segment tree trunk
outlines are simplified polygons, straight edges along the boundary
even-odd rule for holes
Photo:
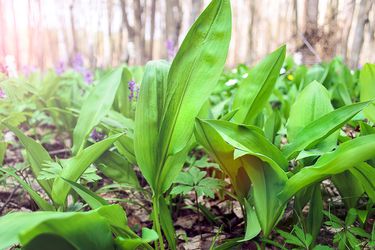
[[[6,20],[4,17],[4,5],[3,0],[0,0],[0,28],[2,32],[3,35],[0,35],[0,62],[2,62],[4,58],[6,55],[6,41],[5,37],[6,31]],[[0,64],[0,71],[1,69],[1,63]]]
[[[192,8],[190,18],[190,25],[192,25],[195,21],[199,15],[203,7],[203,3],[202,0],[191,0],[191,4]]]
[[[71,29],[73,45],[73,53],[76,54],[79,52],[78,47],[76,31],[75,26],[74,9],[75,0],[72,0],[70,7],[69,5],[70,15],[70,19]]]
[[[357,24],[355,30],[353,43],[351,53],[350,65],[353,69],[354,68],[358,67],[358,65],[362,48],[364,39],[364,32],[365,26],[368,22],[368,16],[372,6],[373,2],[372,0],[361,0],[359,8],[359,11],[357,19]]]
[[[149,46],[148,59],[151,60],[153,59],[154,40],[155,36],[155,25],[156,7],[156,0],[152,0],[151,6],[151,10],[150,27],[150,39]]]
[[[16,66],[18,70],[20,67],[21,62],[20,61],[20,57],[18,33],[17,25],[16,20],[16,14],[14,6],[14,1],[9,1],[11,2],[11,6],[13,19],[13,41],[15,45],[15,54]]]
[[[342,48],[341,53],[343,57],[345,62],[348,63],[348,45],[349,35],[351,30],[355,8],[356,2],[355,0],[348,0],[345,6],[347,6],[346,12],[344,13],[345,19],[344,25],[343,28],[341,44]]]
[[[177,0],[167,0],[166,3],[166,38],[165,42],[166,42],[167,55],[169,59],[173,58],[177,48],[179,44],[179,35],[181,30],[182,22],[182,11],[180,2]]]
[[[113,4],[112,0],[107,0],[107,20],[108,18],[107,28],[109,44],[109,65],[112,65],[113,63],[113,51],[114,47],[113,45],[112,28],[112,14]]]
[[[248,63],[252,63],[256,58],[255,51],[254,52],[255,44],[255,30],[254,32],[255,27],[254,23],[256,14],[256,1],[250,1],[249,4],[250,16],[248,34],[249,39],[248,48],[248,53],[247,51],[248,57]]]
[[[304,9],[305,15],[305,30],[304,35],[306,39],[312,46],[316,44],[316,43],[319,39],[318,28],[318,22],[319,4],[319,0],[306,0],[305,5],[305,11]]]
[[[134,26],[135,34],[135,46],[136,50],[138,53],[136,62],[141,65],[144,64],[146,58],[145,51],[145,36],[144,31],[143,12],[143,8],[140,0],[134,0],[134,14],[135,22]]]

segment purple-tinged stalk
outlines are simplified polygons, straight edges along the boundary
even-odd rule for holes
[[[91,138],[96,142],[102,141],[105,137],[106,136],[102,133],[97,131],[95,127],[90,135]]]
[[[1,89],[0,90],[0,99],[2,99],[6,98],[6,96],[5,92]]]
[[[72,61],[71,59],[73,69],[79,73],[83,76],[84,80],[87,84],[92,84],[92,83],[94,80],[94,76],[92,72],[84,66],[84,59],[82,55],[83,54],[78,53],[73,57]]]
[[[136,83],[136,82],[132,80],[128,82],[128,88],[130,92],[128,97],[130,102],[135,101],[138,99],[139,91],[139,87]]]
[[[65,64],[63,61],[59,61],[57,65],[55,66],[55,70],[56,74],[60,76],[66,71]]]
[[[31,77],[29,76],[37,71],[37,68],[34,66],[24,65],[22,68],[22,72],[24,76],[28,78],[29,77]]]
[[[168,41],[167,39],[166,45],[168,57],[169,61],[170,60],[174,58],[176,54],[176,48],[174,42],[174,41],[169,39]]]

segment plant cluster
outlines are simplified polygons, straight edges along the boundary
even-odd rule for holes
[[[240,64],[234,71],[223,73],[231,36],[231,9],[229,0],[213,0],[190,29],[172,63],[165,61],[150,61],[141,71],[122,66],[99,75],[93,85],[80,84],[68,74],[48,73],[42,82],[39,78],[4,78],[0,83],[7,96],[0,105],[0,124],[2,129],[12,132],[24,148],[27,165],[44,192],[36,192],[12,167],[0,167],[0,174],[5,178],[14,178],[36,203],[41,211],[30,213],[20,212],[10,213],[0,218],[0,250],[19,244],[24,249],[50,249],[51,244],[57,249],[178,249],[172,214],[176,206],[175,198],[193,193],[197,212],[211,218],[217,224],[219,220],[199,201],[199,197],[236,199],[244,213],[243,235],[220,244],[214,240],[210,249],[232,249],[257,237],[263,250],[268,244],[284,249],[331,249],[316,243],[323,225],[336,232],[332,242],[340,249],[358,249],[374,247],[375,237],[373,222],[375,194],[375,64],[366,64],[361,70],[351,71],[340,58],[311,67],[296,64],[292,58],[286,58],[286,46],[281,47],[267,56],[252,68]],[[96,174],[96,169],[119,186],[138,192],[151,202],[152,229],[144,227],[140,236],[129,227],[125,212],[119,204],[112,204],[94,191],[89,183],[95,183],[101,177]],[[52,158],[36,137],[26,136],[21,125],[27,120],[32,129],[44,121],[57,127],[59,131],[67,131],[73,142],[69,158]],[[324,179],[337,189],[347,213],[344,220],[324,210],[329,202],[324,191]],[[292,208],[294,224],[290,233],[277,228],[287,209]],[[3,141],[0,145],[0,160],[4,158],[7,144]],[[280,242],[271,237],[278,233],[284,240]],[[73,207],[81,200],[87,205]],[[365,230],[372,223],[372,231]],[[196,152],[208,153],[203,157]]]

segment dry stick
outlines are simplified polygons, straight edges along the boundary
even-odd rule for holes
[[[18,185],[17,187],[12,190],[14,191],[12,191],[7,199],[3,205],[0,209],[0,214],[2,213],[5,208],[9,203],[18,189],[19,187]]]
[[[197,212],[198,220],[198,224],[200,236],[201,240],[203,238],[202,235],[202,233],[200,221],[200,213],[199,204],[197,191],[195,191],[195,197]]]
[[[311,52],[312,52],[317,59],[319,63],[322,61],[320,57],[317,53],[313,47],[308,41],[305,36],[301,33],[300,34],[302,39],[304,43],[310,51]]]
[[[56,155],[62,153],[69,153],[70,151],[70,149],[66,148],[62,149],[60,149],[52,151],[49,152],[50,155]]]

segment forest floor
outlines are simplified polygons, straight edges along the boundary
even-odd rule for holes
[[[198,199],[201,206],[199,215],[196,210],[194,192],[182,199],[174,200],[173,215],[173,220],[178,237],[179,249],[191,250],[196,249],[209,249],[213,242],[221,243],[226,239],[239,237],[243,236],[244,224],[242,211],[238,202],[229,196],[217,194],[215,199]],[[116,187],[107,189],[113,183],[109,178],[99,174],[103,179],[91,186],[92,190],[97,190],[101,196],[113,203],[120,203],[127,212],[128,224],[139,234],[142,227],[153,227],[150,219],[151,209],[151,202],[149,198],[139,192]],[[10,178],[0,179],[0,216],[15,211],[36,211],[38,207],[17,182]],[[17,142],[13,145],[9,145],[3,165],[18,169],[17,173],[37,191],[42,192],[30,171],[23,162],[22,149]],[[334,209],[336,215],[345,218],[346,210],[336,189],[329,181],[324,181],[323,184],[326,195],[330,195],[332,204],[324,204],[325,209]],[[51,139],[50,143],[43,144],[53,157],[66,158],[71,154],[66,149],[70,143],[64,135]],[[319,244],[333,246],[334,231],[323,225],[317,240]],[[290,225],[294,225],[293,209],[290,205],[277,227],[286,232],[291,230]],[[256,242],[260,245],[260,238],[258,237],[243,245],[241,249],[257,249]],[[282,238],[274,231],[270,238],[274,241],[283,244]],[[138,170],[137,172],[141,184],[145,189],[149,188]],[[270,245],[267,249],[279,249]],[[305,212],[309,209],[307,205]]]

